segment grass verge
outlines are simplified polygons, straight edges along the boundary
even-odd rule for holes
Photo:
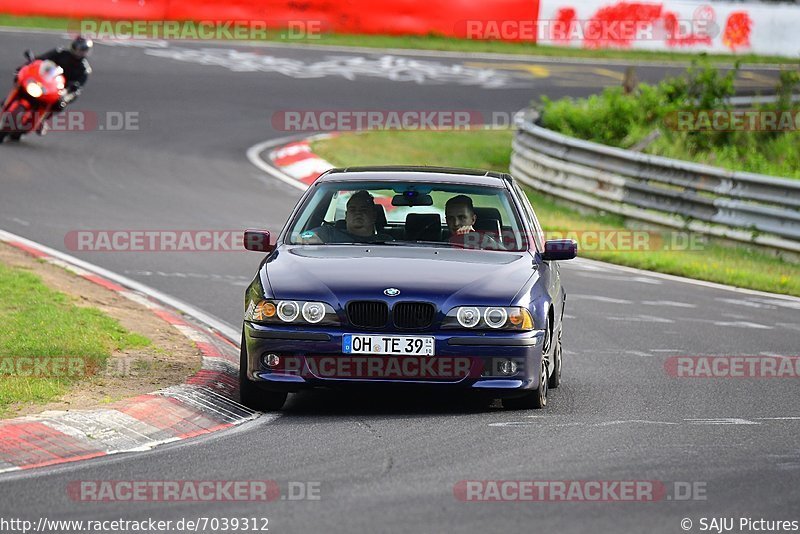
[[[265,41],[307,45],[324,45],[379,48],[414,49],[474,53],[491,53],[538,56],[561,58],[611,59],[620,60],[689,62],[701,55],[715,62],[729,64],[736,60],[749,64],[778,64],[783,63],[800,64],[800,58],[780,56],[764,56],[753,54],[741,54],[737,55],[610,49],[599,50],[545,46],[527,43],[496,41],[484,41],[444,37],[439,35],[413,36],[361,35],[337,34],[331,33],[298,37],[282,31],[273,30],[266,33]],[[75,23],[65,18],[37,17],[23,17],[4,14],[0,14],[0,26],[61,30],[65,31],[75,27]]]
[[[314,152],[337,166],[349,166],[387,164],[438,165],[487,169],[508,172],[512,132],[507,130],[481,130],[448,132],[420,131],[412,132],[390,131],[377,131],[358,134],[346,134],[312,143]],[[673,251],[662,250],[644,251],[616,251],[606,250],[578,251],[581,256],[633,267],[752,289],[800,296],[800,266],[743,246],[732,246],[709,239],[701,250]],[[527,188],[527,193],[545,231],[578,231],[619,230],[637,226],[616,215],[600,214],[586,214]]]
[[[131,348],[150,346],[149,338],[125,330],[118,322],[97,309],[75,306],[67,295],[52,290],[35,274],[0,263],[0,388],[0,417],[5,414],[9,406],[24,403],[46,403],[63,395],[80,381],[101,370],[113,352]]]

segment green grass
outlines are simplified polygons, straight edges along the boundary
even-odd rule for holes
[[[508,129],[447,132],[421,131],[410,132],[392,131],[376,131],[358,134],[346,134],[312,143],[313,151],[337,166],[349,166],[387,164],[416,164],[467,167],[503,171],[508,172],[512,134]],[[579,255],[608,262],[660,272],[759,290],[800,296],[800,265],[790,263],[744,246],[732,246],[711,240],[705,243],[703,250],[675,251],[628,251],[622,252],[607,250],[579,251]],[[528,188],[527,193],[545,230],[552,231],[620,230],[626,228],[626,221],[620,216],[604,214],[586,214]],[[630,228],[641,228],[635,223],[630,223]]]
[[[687,62],[701,55],[713,61],[728,64],[737,59],[744,63],[760,64],[769,63],[800,63],[800,57],[762,56],[754,54],[741,54],[737,55],[631,50],[595,50],[576,48],[556,47],[514,42],[472,40],[446,37],[438,35],[414,36],[358,35],[326,33],[299,38],[278,30],[267,32],[266,41],[310,45],[326,45],[379,48],[416,49],[476,53],[492,53],[551,57],[656,61],[672,61]],[[0,14],[0,26],[65,30],[75,27],[75,23],[65,18],[35,17],[22,17]]]
[[[71,303],[69,297],[45,286],[39,277],[25,270],[0,264],[0,368],[0,415],[6,415],[9,405],[19,403],[43,403],[53,400],[66,393],[69,388],[93,373],[100,371],[113,351],[150,345],[150,340],[138,334],[128,332],[115,320],[95,308],[79,307]],[[59,374],[50,366],[44,376],[38,371],[31,373],[32,367],[26,364],[20,369],[23,358],[34,358],[39,360],[69,362],[74,366]]]

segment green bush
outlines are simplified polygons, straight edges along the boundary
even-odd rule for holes
[[[708,65],[693,64],[682,76],[667,79],[655,85],[641,84],[631,94],[626,94],[621,86],[606,88],[602,93],[583,99],[566,98],[554,101],[543,97],[541,104],[542,123],[545,127],[572,136],[617,147],[631,148],[656,130],[659,135],[646,144],[645,152],[733,169],[773,175],[800,178],[800,153],[798,132],[762,131],[682,131],[675,128],[677,113],[683,111],[731,110],[730,98],[735,94],[734,82],[739,66],[724,73]],[[775,91],[779,97],[777,103],[762,105],[758,109],[782,112],[796,109],[797,104],[792,103],[791,98],[800,85],[800,73],[792,70],[781,71],[779,84]]]

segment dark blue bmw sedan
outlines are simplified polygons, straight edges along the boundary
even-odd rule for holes
[[[267,231],[246,230],[245,248],[267,253],[246,293],[240,364],[240,390],[242,403],[257,410],[279,410],[290,392],[317,387],[404,387],[467,390],[492,398],[502,398],[505,408],[541,408],[546,406],[548,390],[560,385],[562,362],[562,326],[566,294],[561,284],[557,261],[575,258],[577,246],[572,240],[546,241],[529,201],[509,174],[434,167],[372,167],[331,170],[319,177],[300,199],[285,227],[274,242]]]

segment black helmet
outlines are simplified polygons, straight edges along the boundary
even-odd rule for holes
[[[86,38],[79,36],[71,43],[71,50],[74,55],[84,58],[87,57],[91,51],[93,47],[93,42],[90,38]]]

